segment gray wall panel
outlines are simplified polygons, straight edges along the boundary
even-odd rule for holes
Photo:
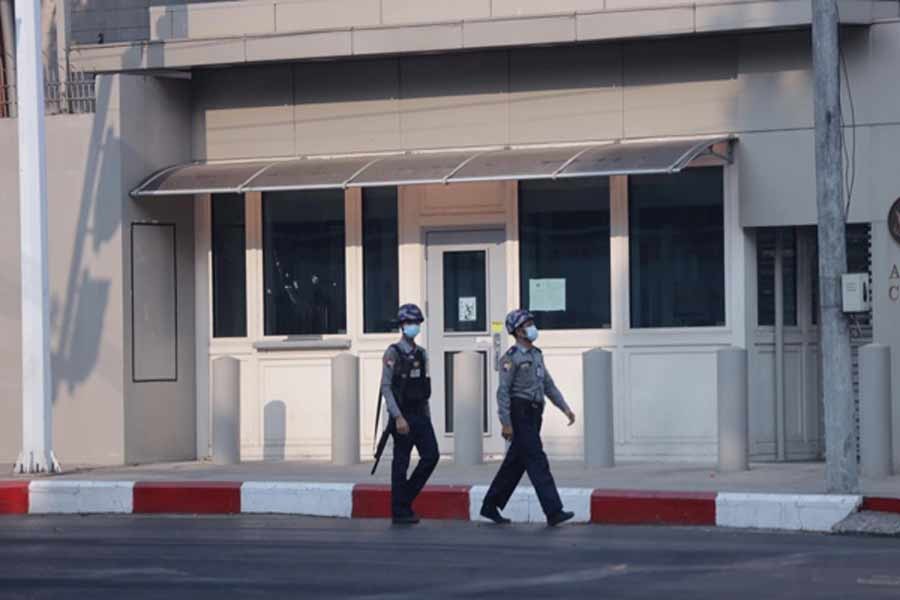
[[[576,141],[588,139],[614,139],[622,136],[623,121],[622,108],[622,52],[618,45],[591,45],[546,49],[527,49],[512,51],[510,55],[510,143],[540,143],[548,140],[565,141]]]
[[[739,131],[753,131],[813,127],[813,108],[810,36],[804,32],[788,32],[788,33],[748,35],[740,38],[739,72],[736,90],[736,117],[732,128]]]
[[[195,155],[203,159],[220,159],[259,156],[289,156],[294,154],[293,93],[291,65],[283,64],[251,68],[247,67],[199,72],[195,84],[194,107],[199,130],[206,134],[194,137]]]
[[[178,381],[177,358],[177,288],[175,254],[176,228],[175,224],[155,223],[133,223],[131,231],[132,289],[131,293],[133,330],[131,336],[132,348],[133,382],[168,381]]]
[[[194,247],[193,202],[191,198],[171,198],[152,201],[124,200],[128,223],[172,223],[176,225],[177,321],[177,381],[134,383],[131,371],[131,302],[125,302],[126,310],[124,344],[127,392],[125,408],[125,456],[128,463],[193,459],[197,454],[196,438],[197,406],[195,396],[194,301]],[[123,112],[123,137],[129,150],[122,170],[126,189],[130,189],[149,174],[169,164],[189,160],[191,153],[191,84],[187,81],[135,76],[118,76]],[[147,284],[138,281],[143,273],[131,273],[130,239],[123,245],[125,286],[130,291],[133,276],[138,287]]]
[[[736,157],[739,173],[741,224],[746,227],[815,224],[816,219],[813,133],[811,130],[801,130],[748,134],[742,134],[737,148]]]
[[[402,140],[404,148],[430,148],[503,144],[508,140],[509,107],[508,102],[508,53],[493,52],[415,57],[401,61],[401,116]]]
[[[735,126],[737,108],[739,44],[736,37],[722,37],[634,43],[625,45],[625,81],[624,112],[626,137],[643,137],[705,133],[729,131]]]
[[[299,64],[294,67],[294,118],[296,141],[296,153],[301,154],[323,154],[345,152],[359,152],[401,148],[399,68],[397,60],[372,60],[340,63],[317,63]]]

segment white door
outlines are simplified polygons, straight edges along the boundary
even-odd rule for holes
[[[505,448],[496,418],[497,367],[506,336],[501,327],[506,311],[506,265],[504,248],[505,234],[502,230],[478,231],[437,231],[428,233],[426,242],[427,286],[426,312],[432,388],[432,416],[442,453],[453,453],[453,413],[452,358],[455,353],[474,350],[484,356],[485,372],[483,411],[484,453],[489,454],[502,454]]]

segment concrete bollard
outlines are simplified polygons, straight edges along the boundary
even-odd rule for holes
[[[332,360],[332,433],[331,437],[332,449],[332,463],[341,466],[360,464],[360,414],[359,391],[359,358],[351,353],[341,353]]]
[[[747,351],[742,348],[731,347],[717,350],[717,401],[718,423],[718,470],[723,471],[744,471],[749,469],[749,423]]]
[[[591,467],[613,467],[615,463],[614,452],[613,390],[612,371],[612,352],[597,348],[583,353],[583,437],[585,465]]]
[[[477,465],[483,463],[483,429],[484,359],[482,354],[475,352],[460,352],[453,355],[453,379],[452,383],[453,397],[454,459],[456,465]]]
[[[227,465],[240,464],[240,361],[233,357],[227,356],[214,359],[212,363],[212,394],[213,398],[212,441],[212,456],[214,464]]]
[[[891,354],[890,347],[879,344],[870,344],[859,349],[860,375],[859,417],[860,431],[860,457],[863,476],[875,479],[881,479],[892,475],[893,470],[891,429],[892,425],[891,392]]]

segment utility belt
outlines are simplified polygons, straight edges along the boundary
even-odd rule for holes
[[[544,403],[531,399],[513,397],[511,400],[511,412],[522,414],[524,416],[541,416],[544,409]]]
[[[415,403],[409,403],[409,405],[400,405],[401,413],[405,416],[428,416],[428,401],[426,400]]]

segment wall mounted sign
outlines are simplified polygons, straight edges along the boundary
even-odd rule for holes
[[[900,198],[898,198],[891,208],[888,217],[888,227],[891,235],[898,244],[900,244]]]

